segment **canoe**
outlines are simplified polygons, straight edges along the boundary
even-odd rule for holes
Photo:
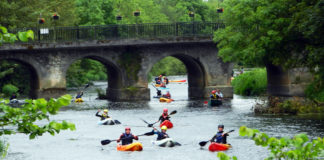
[[[161,102],[165,102],[169,103],[175,100],[171,99],[170,99],[162,97],[158,100]]]
[[[110,118],[106,118],[106,119],[98,121],[98,125],[115,125],[115,124],[114,120]]]
[[[210,106],[217,106],[222,105],[222,101],[220,100],[210,100],[209,103]]]
[[[166,138],[161,140],[155,141],[153,141],[152,144],[157,146],[164,147],[170,147],[178,146],[182,145],[177,142],[173,141],[173,139],[171,138]]]
[[[173,123],[171,121],[167,120],[164,121],[160,124],[160,128],[165,125],[165,127],[166,125],[168,129],[169,129],[173,127]]]
[[[117,150],[120,151],[142,151],[143,149],[143,147],[141,143],[139,142],[134,142],[134,143],[127,145],[122,145],[118,144],[117,146]]]
[[[217,151],[224,151],[230,148],[232,146],[228,144],[224,144],[212,142],[209,146],[208,150],[212,152]]]
[[[169,80],[169,82],[186,82],[186,80]]]
[[[82,98],[78,98],[74,101],[77,102],[84,102]]]

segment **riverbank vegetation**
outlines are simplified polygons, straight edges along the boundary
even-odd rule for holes
[[[306,134],[298,134],[291,138],[287,137],[278,138],[269,136],[265,133],[263,133],[256,129],[247,128],[246,126],[241,126],[239,130],[239,134],[240,136],[249,138],[254,141],[257,146],[267,147],[270,153],[266,159],[287,159],[291,160],[312,159],[319,159],[324,156],[324,137],[318,137],[314,139],[310,139]],[[237,160],[238,158],[234,156],[231,157],[220,151],[217,156],[222,160]]]
[[[162,59],[155,64],[154,65],[148,75],[149,80],[156,76],[163,75],[167,76],[174,75],[186,75],[187,73],[185,65],[179,59],[169,56]]]
[[[266,94],[267,84],[267,76],[265,68],[258,68],[260,69],[255,69],[251,71],[247,72],[244,72],[244,73],[237,76],[231,83],[234,89],[234,93],[236,94],[248,96],[256,96],[264,94]]]

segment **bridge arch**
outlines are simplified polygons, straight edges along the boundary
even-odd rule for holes
[[[66,66],[64,71],[64,75],[66,78],[67,71],[70,66],[75,62],[78,60],[85,59],[90,59],[95,60],[103,64],[105,67],[107,71],[107,77],[108,86],[106,92],[108,97],[107,98],[111,100],[114,100],[118,98],[118,92],[123,86],[124,79],[123,76],[122,72],[118,66],[111,60],[99,55],[95,55],[90,54],[86,55],[82,55],[81,57],[79,56],[76,58],[70,61],[69,62]]]
[[[203,98],[204,96],[204,91],[206,84],[206,72],[204,67],[202,63],[194,57],[193,56],[182,53],[174,53],[170,54],[162,54],[155,59],[153,61],[146,72],[146,76],[148,74],[155,64],[161,60],[169,56],[176,58],[182,62],[185,65],[187,73],[188,83],[188,96],[190,99]]]
[[[38,98],[40,87],[40,77],[42,70],[38,67],[38,63],[35,61],[29,58],[19,57],[15,57],[9,56],[7,57],[0,57],[0,61],[5,60],[18,63],[24,65],[22,66],[26,67],[30,74],[29,81],[30,85],[30,89],[28,95],[28,97],[34,99]],[[22,74],[21,76],[23,76]]]

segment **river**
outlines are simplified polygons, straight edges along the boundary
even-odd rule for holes
[[[256,103],[256,97],[245,97],[234,95],[234,99],[226,100],[221,107],[209,107],[204,104],[204,100],[194,101],[188,100],[187,83],[178,83],[168,85],[173,98],[175,101],[171,103],[160,103],[157,98],[147,102],[111,102],[104,100],[96,100],[95,87],[105,89],[108,85],[104,82],[96,82],[94,86],[88,88],[85,92],[84,98],[85,102],[81,104],[72,104],[68,107],[64,107],[58,114],[50,117],[51,119],[59,121],[64,120],[75,123],[76,127],[76,131],[61,131],[60,134],[53,136],[46,134],[33,140],[29,140],[27,135],[19,134],[8,136],[4,136],[10,144],[9,153],[6,159],[15,160],[88,160],[92,159],[99,160],[122,160],[126,159],[137,160],[144,160],[148,159],[161,160],[195,160],[199,159],[208,160],[212,160],[216,159],[217,153],[208,152],[208,144],[203,149],[197,144],[201,141],[209,140],[217,131],[218,124],[225,124],[225,132],[232,129],[236,130],[228,138],[228,142],[234,147],[224,153],[229,155],[233,155],[237,156],[239,160],[258,160],[266,158],[269,152],[266,148],[256,146],[252,140],[239,136],[238,131],[240,126],[244,125],[248,127],[258,129],[274,137],[292,136],[299,133],[307,133],[312,138],[319,136],[324,137],[324,128],[323,117],[311,118],[305,118],[298,116],[261,116],[255,115],[251,109],[254,103]],[[109,139],[116,139],[124,130],[125,126],[130,126],[133,134],[141,134],[151,131],[140,119],[142,118],[150,122],[156,121],[164,108],[168,108],[170,113],[173,109],[178,111],[171,119],[174,124],[174,128],[166,131],[172,138],[182,144],[182,146],[171,148],[162,148],[151,145],[156,136],[150,136],[140,137],[139,141],[143,144],[143,152],[120,152],[116,150],[116,141],[104,146],[100,144],[100,140]],[[109,115],[123,123],[121,125],[109,126],[103,126],[97,125],[98,117],[95,117],[96,110],[105,108],[109,108]],[[155,89],[150,85],[151,91],[151,96],[155,95]],[[174,79],[186,79],[182,76],[180,77],[171,77]],[[75,90],[70,92],[75,95]]]

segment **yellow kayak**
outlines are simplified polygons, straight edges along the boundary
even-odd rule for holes
[[[118,144],[117,146],[117,150],[120,151],[142,151],[143,149],[143,147],[141,143],[140,142],[136,142],[128,145],[122,145]]]
[[[160,100],[160,102],[165,102],[169,103],[175,100],[171,99],[161,97]]]
[[[84,102],[82,98],[79,98],[74,101],[76,102]]]

